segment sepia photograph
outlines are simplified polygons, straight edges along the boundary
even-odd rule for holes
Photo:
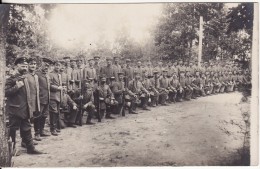
[[[123,3],[74,4],[70,3],[12,3],[8,1],[0,5],[0,167],[142,167],[151,166],[155,167],[168,166],[247,166],[258,165],[259,126],[258,103],[259,8],[257,2],[177,2]]]

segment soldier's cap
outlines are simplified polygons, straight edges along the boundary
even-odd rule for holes
[[[124,75],[124,73],[122,72],[118,72],[118,77],[120,75]]]
[[[69,80],[69,83],[74,83],[74,80]]]
[[[80,59],[75,60],[78,61],[76,62],[82,61],[84,60],[80,58]]]
[[[131,62],[131,59],[126,59],[126,62]]]
[[[100,59],[100,56],[95,56],[92,58],[97,59],[95,58]]]
[[[95,58],[92,58],[88,59],[88,62],[95,60],[93,59]]]
[[[118,56],[114,56],[113,59],[120,58]]]
[[[28,58],[26,57],[20,56],[22,57],[17,57],[14,62],[15,65],[20,64],[28,64]]]
[[[109,61],[107,60],[112,60],[112,58],[111,57],[107,57],[106,60]]]
[[[109,78],[112,80],[115,80],[115,77],[113,76]]]
[[[32,62],[33,61],[37,62],[37,58],[35,57],[32,57],[28,58],[28,63]]]
[[[76,62],[78,60],[74,59],[70,59],[70,62]]]
[[[48,63],[49,64],[53,64],[53,61],[51,59],[44,57],[42,58],[42,62]]]
[[[162,72],[168,72],[168,70],[166,69],[162,69]]]
[[[63,57],[63,59],[70,59],[70,57],[68,55],[67,57]]]
[[[148,78],[153,78],[155,76],[151,75],[148,75]]]
[[[63,60],[59,60],[60,63],[64,65],[67,63]]]
[[[140,72],[135,71],[134,74],[135,75],[140,75]]]
[[[90,81],[91,81],[95,80],[94,79],[90,77],[88,78],[86,79]]]
[[[154,70],[153,73],[154,74],[160,73],[157,71],[159,70]]]
[[[62,81],[62,86],[67,86],[67,83],[63,82]]]
[[[79,80],[75,80],[75,84],[80,84],[81,81]]]
[[[195,70],[195,72],[201,72],[199,70]]]

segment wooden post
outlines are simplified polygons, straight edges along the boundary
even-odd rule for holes
[[[10,167],[11,165],[11,157],[9,151],[7,138],[6,119],[4,109],[4,101],[5,95],[4,91],[5,81],[5,71],[6,61],[5,57],[6,57],[5,51],[6,39],[7,27],[10,5],[5,5],[1,4],[0,7],[0,68],[1,66],[0,73],[0,167]]]
[[[201,67],[201,63],[200,65],[202,54],[202,45],[203,31],[203,16],[200,16],[200,20],[199,35],[199,45],[198,60],[198,67]]]

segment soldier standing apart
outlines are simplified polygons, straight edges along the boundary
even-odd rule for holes
[[[57,127],[59,119],[60,109],[61,96],[61,92],[63,88],[62,86],[61,77],[59,73],[60,67],[61,66],[59,61],[55,61],[54,64],[54,68],[53,72],[50,73],[50,104],[49,108],[50,114],[50,130],[52,135],[56,136],[59,134],[56,132],[60,132],[60,131]]]
[[[26,75],[28,67],[28,59],[25,57],[19,57],[15,60],[15,64],[17,68],[17,72],[6,80],[5,90],[5,94],[7,98],[6,110],[9,114],[9,118],[10,136],[15,145],[16,135],[16,130],[20,128],[20,132],[22,139],[22,145],[26,145],[28,155],[29,154],[42,154],[42,152],[36,150],[33,144],[33,140],[31,131],[31,127],[30,120],[33,119],[33,115],[38,109],[36,87],[36,83],[35,81],[36,77],[32,76],[33,78],[29,80]],[[30,92],[30,91],[34,90],[29,87],[33,87],[35,89],[34,93]]]
[[[42,58],[42,60],[41,65],[39,69],[36,73],[38,77],[39,85],[39,90],[40,108],[40,114],[39,118],[35,118],[34,123],[35,134],[35,138],[36,140],[38,139],[39,141],[39,136],[43,137],[50,136],[44,131],[45,121],[49,114],[49,110],[50,94],[50,83],[48,71],[49,71],[49,67],[52,63],[52,61],[50,59],[46,58]]]

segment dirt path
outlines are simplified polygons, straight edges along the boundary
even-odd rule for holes
[[[201,98],[187,102],[178,103],[163,107],[154,108],[149,112],[141,112],[136,115],[128,115],[124,118],[120,118],[113,120],[106,120],[103,123],[92,126],[83,126],[76,129],[69,128],[62,130],[61,136],[55,137],[49,137],[40,142],[37,148],[47,153],[43,155],[37,156],[28,155],[24,153],[18,157],[14,157],[14,167],[65,167],[96,166],[144,166],[167,165],[219,165],[228,160],[232,153],[236,152],[236,150],[242,143],[242,139],[239,135],[235,137],[226,135],[219,128],[222,120],[230,121],[231,119],[240,120],[242,119],[240,111],[237,105],[242,97],[241,93],[232,93],[210,96]],[[240,131],[237,127],[228,126],[227,130]]]

